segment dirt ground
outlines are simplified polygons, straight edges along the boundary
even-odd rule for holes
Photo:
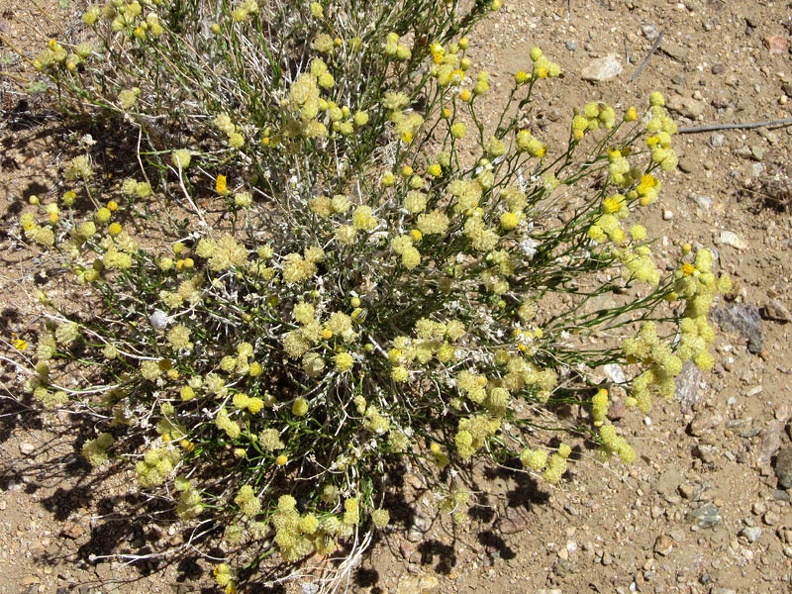
[[[629,468],[582,457],[559,486],[517,482],[509,474],[483,476],[472,523],[462,529],[431,519],[419,497],[414,531],[383,536],[351,577],[349,592],[374,593],[628,593],[792,593],[792,511],[789,494],[777,479],[790,441],[792,358],[790,347],[792,280],[792,126],[763,126],[686,132],[678,137],[679,169],[664,176],[662,200],[651,208],[647,227],[660,241],[660,257],[670,260],[684,242],[716,249],[719,264],[738,284],[739,299],[718,311],[717,366],[710,376],[686,372],[675,402],[661,403],[645,418],[629,414],[619,421],[640,456]],[[491,66],[496,91],[529,63],[528,50],[537,45],[562,66],[565,78],[542,87],[535,121],[550,144],[564,141],[571,110],[597,98],[619,107],[646,105],[650,91],[663,91],[681,129],[765,122],[792,117],[792,3],[761,0],[548,0],[506,0],[504,9],[479,26],[471,36],[474,62]],[[133,510],[137,502],[117,495],[126,477],[110,479],[91,473],[75,450],[73,421],[65,414],[40,414],[21,396],[18,370],[4,358],[0,363],[0,593],[213,592],[209,563],[196,557],[169,564],[154,558],[138,564],[92,558],[116,543],[135,551],[172,542],[178,536],[152,528],[130,530],[117,510]],[[76,5],[45,0],[0,0],[1,68],[0,175],[0,338],[8,348],[13,332],[21,336],[33,325],[29,294],[41,279],[46,262],[33,258],[18,240],[16,219],[28,194],[57,194],[56,172],[74,136],[15,83],[24,68],[8,44],[31,56],[52,36],[62,36]],[[600,83],[583,80],[581,71],[609,54],[621,64],[622,73]],[[309,579],[285,586],[283,591],[313,592]]]

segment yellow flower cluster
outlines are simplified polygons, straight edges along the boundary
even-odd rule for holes
[[[180,461],[180,454],[177,449],[169,448],[155,448],[147,450],[143,459],[136,464],[136,471],[138,483],[141,487],[150,487],[161,485],[169,476],[173,472],[175,465]]]
[[[93,47],[90,43],[84,42],[77,45],[73,52],[68,52],[56,39],[51,39],[48,43],[47,47],[39,53],[32,63],[35,69],[39,71],[51,71],[59,67],[64,69],[72,73],[76,72],[78,67],[90,56],[93,51]]]
[[[467,512],[471,497],[471,493],[466,489],[455,486],[448,490],[448,492],[440,496],[438,503],[439,510],[443,513],[451,513],[455,524],[460,525],[464,524],[469,520]]]
[[[293,122],[293,130],[287,129],[286,134],[298,134],[306,138],[320,138],[327,135],[327,128],[318,118],[322,107],[327,108],[327,102],[320,99],[320,87],[332,88],[334,82],[323,59],[317,58],[312,61],[309,71],[301,73],[291,86],[287,97],[281,105],[291,113],[297,116],[297,120]]]
[[[458,455],[463,459],[469,459],[480,449],[485,445],[487,439],[498,431],[501,425],[501,420],[497,418],[493,418],[487,415],[475,415],[468,418],[460,419],[457,432],[454,439]]]
[[[517,132],[516,137],[516,143],[518,151],[525,152],[533,157],[541,158],[545,156],[546,152],[546,145],[534,137],[528,129],[522,129]]]
[[[615,112],[611,106],[604,102],[600,101],[594,101],[585,105],[582,111],[574,116],[572,122],[572,131],[574,140],[581,140],[586,133],[601,128],[612,129],[616,121]]]
[[[262,398],[256,397],[252,397],[247,394],[242,392],[239,392],[233,395],[232,402],[234,407],[240,410],[246,410],[251,414],[257,414],[264,408],[267,403]]]
[[[108,454],[107,450],[114,444],[114,437],[109,433],[100,433],[95,439],[89,440],[82,446],[81,451],[82,456],[88,461],[91,466],[98,467],[108,461]]]
[[[600,427],[599,432],[601,442],[601,447],[600,452],[607,457],[615,454],[626,464],[633,462],[636,457],[635,451],[622,436],[618,435],[615,426],[609,424],[605,424]]]
[[[122,89],[118,94],[118,99],[119,105],[123,111],[128,111],[134,106],[141,93],[141,89],[138,87],[133,87],[128,89]]]
[[[296,501],[291,495],[284,495],[279,498],[276,510],[272,517],[272,523],[276,532],[274,540],[283,559],[288,562],[292,562],[308,555],[315,551],[320,555],[329,554],[336,548],[334,537],[348,533],[344,528],[344,523],[339,521],[335,516],[330,515],[320,520],[313,513],[300,514],[296,508]],[[353,507],[349,502],[357,504],[357,500],[346,500],[345,507],[349,510]]]
[[[235,22],[242,22],[248,19],[251,14],[257,14],[259,10],[258,0],[241,0],[237,5],[232,12],[232,20]]]
[[[70,162],[64,170],[64,176],[67,181],[72,181],[79,180],[88,181],[93,177],[94,173],[88,157],[84,155],[80,155],[70,160]]]
[[[239,506],[241,512],[248,518],[253,518],[261,512],[262,507],[259,498],[256,496],[252,486],[248,484],[241,487],[233,501]]]
[[[269,428],[261,431],[258,435],[258,442],[261,448],[266,451],[275,451],[286,448],[280,437],[280,433],[277,429]]]
[[[197,517],[204,511],[204,506],[200,492],[187,480],[181,477],[176,477],[174,484],[175,489],[180,492],[179,502],[176,507],[176,513],[179,518],[183,520],[189,520]]]
[[[546,451],[540,450],[524,449],[520,455],[520,462],[527,468],[536,472],[543,472],[543,477],[546,482],[550,484],[557,484],[561,479],[567,468],[567,459],[571,453],[571,449],[569,445],[561,443],[556,452],[549,456]]]
[[[120,189],[123,195],[129,197],[146,198],[152,195],[152,191],[151,185],[147,182],[139,182],[131,178],[127,178],[122,181]]]
[[[228,437],[233,440],[238,438],[241,434],[241,428],[238,423],[230,418],[227,411],[222,407],[217,413],[215,419],[215,424],[217,428],[225,432]]]
[[[386,40],[383,46],[383,50],[385,55],[396,58],[403,61],[409,60],[412,54],[409,46],[400,42],[400,38],[398,34],[392,32],[387,35]]]
[[[391,240],[391,248],[396,254],[401,256],[401,263],[407,270],[411,270],[417,267],[420,263],[421,259],[421,255],[417,248],[413,246],[414,240],[410,235],[402,235]]]
[[[316,274],[317,270],[317,263],[321,262],[324,258],[324,251],[317,247],[310,247],[305,249],[303,257],[297,253],[290,253],[285,256],[283,266],[283,280],[288,284],[295,284],[307,280]]]
[[[482,252],[489,252],[494,250],[500,240],[499,234],[493,229],[489,228],[483,217],[477,215],[479,213],[475,213],[465,221],[463,231],[464,235],[470,240],[470,245],[474,250]]]
[[[190,341],[191,332],[190,329],[182,325],[176,325],[169,330],[167,334],[167,340],[170,346],[175,350],[191,350],[195,344]]]
[[[389,431],[391,427],[389,419],[383,415],[382,415],[377,406],[371,405],[365,411],[363,426],[369,431],[377,435],[383,435]]]
[[[372,522],[377,529],[383,529],[389,524],[390,520],[390,515],[388,510],[382,509],[376,509],[372,511],[371,516]]]
[[[222,132],[226,135],[228,144],[233,148],[238,149],[244,145],[245,140],[240,128],[233,123],[230,117],[227,113],[223,112],[214,119],[214,125]]]
[[[221,587],[226,588],[227,593],[229,587],[233,587],[233,585],[230,566],[225,563],[217,564],[213,569],[213,574],[216,584]]]
[[[209,269],[214,272],[218,272],[233,267],[241,268],[247,265],[248,261],[248,250],[230,234],[224,234],[218,241],[207,237],[202,238],[198,243],[195,249],[195,255],[202,258],[206,259]]]
[[[626,280],[634,279],[643,282],[647,283],[652,286],[658,286],[661,278],[660,272],[656,267],[650,248],[644,244],[631,249],[623,249],[616,252],[625,269],[624,275]],[[642,233],[638,230],[633,234],[631,229],[631,235],[641,237]]]
[[[646,126],[646,130],[649,135],[646,139],[646,143],[651,151],[652,162],[659,164],[664,171],[670,171],[676,168],[678,162],[678,158],[675,152],[671,147],[671,137],[678,132],[676,123],[668,114],[664,106],[665,100],[660,92],[654,92],[650,97],[650,118]]]
[[[642,174],[637,168],[633,170],[628,160],[621,150],[613,148],[608,151],[608,181],[621,187],[627,187],[633,184],[635,179]]]
[[[532,47],[529,53],[531,59],[533,63],[532,67],[531,76],[532,79],[556,78],[562,73],[559,65],[549,60],[543,53],[541,49],[537,47]]]
[[[176,309],[182,306],[186,302],[192,305],[197,304],[202,299],[201,278],[197,276],[191,279],[181,282],[175,291],[161,290],[158,294],[160,301],[169,309]]]
[[[606,419],[609,408],[608,390],[604,389],[599,389],[596,394],[592,398],[592,419],[595,427],[599,427],[603,425]]]
[[[684,316],[680,324],[681,333],[678,353],[684,360],[691,359],[702,370],[709,371],[714,364],[714,360],[708,349],[715,337],[714,330],[707,320],[707,315],[717,294],[730,292],[731,288],[731,278],[727,275],[716,276],[712,270],[713,259],[711,251],[701,249],[696,252],[693,264],[683,264],[675,273],[674,293],[671,297],[682,297],[686,303]]]
[[[57,344],[62,346],[67,347],[77,340],[80,335],[80,328],[78,323],[69,321],[60,324],[56,327],[54,335]]]

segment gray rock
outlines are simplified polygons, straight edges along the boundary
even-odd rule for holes
[[[700,412],[702,413],[697,413],[690,423],[688,430],[689,434],[695,437],[701,437],[723,424],[724,420],[722,416],[718,413],[711,414],[706,412]]]
[[[736,148],[732,151],[735,156],[745,159],[752,159],[752,152],[750,147],[744,145]]]
[[[682,370],[675,380],[675,387],[674,400],[680,403],[680,407],[684,410],[689,410],[700,401],[701,397],[700,390],[700,382],[703,376],[701,372],[692,361],[688,361],[683,364]]]
[[[713,200],[710,196],[695,194],[697,193],[691,193],[689,197],[701,208],[704,210],[709,210],[712,206]]]
[[[577,45],[575,41],[565,41],[565,46],[568,51],[572,52],[576,51],[577,47]]]
[[[610,79],[620,75],[623,69],[617,57],[612,53],[604,57],[594,60],[581,70],[581,79],[591,81],[598,82]]]
[[[772,299],[760,309],[760,314],[763,319],[776,321],[784,323],[792,322],[792,315],[788,309],[777,299]]]
[[[775,471],[779,485],[785,489],[789,489],[792,488],[792,447],[786,446],[779,451],[775,463]]]
[[[715,132],[711,135],[710,139],[710,143],[713,148],[720,148],[724,146],[725,142],[725,134]]]
[[[681,171],[685,173],[690,173],[694,171],[696,167],[696,164],[693,159],[687,156],[682,156],[679,160],[678,166]]]
[[[650,41],[654,41],[659,34],[656,25],[652,24],[645,24],[640,27],[642,35]]]
[[[755,543],[760,537],[762,533],[761,527],[755,526],[754,527],[746,526],[741,530],[739,534],[744,537],[751,543]]]
[[[782,443],[781,438],[783,427],[779,421],[775,420],[770,420],[759,432],[759,440],[757,445],[756,458],[757,462],[761,465],[765,465],[769,464],[773,456],[779,449]]]
[[[747,304],[731,303],[724,306],[716,307],[711,314],[711,318],[723,329],[729,331],[736,331],[748,341],[748,351],[754,354],[760,353],[763,347],[764,335],[763,323],[758,306]]]
[[[689,520],[692,521],[693,525],[699,528],[709,528],[718,525],[722,520],[718,506],[711,502],[703,505],[689,514]]]

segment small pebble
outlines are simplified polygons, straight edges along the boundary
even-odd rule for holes
[[[786,446],[779,451],[775,463],[775,472],[778,479],[779,486],[785,489],[792,487],[792,447]]]
[[[771,526],[776,525],[779,521],[779,515],[772,511],[767,511],[763,516],[763,521],[766,525]]]
[[[735,233],[724,229],[716,238],[716,243],[733,247],[739,250],[747,249],[748,245],[745,240]]]
[[[755,543],[760,537],[762,533],[762,529],[759,527],[753,527],[747,526],[740,531],[740,535],[746,538],[749,543]]]
[[[674,215],[672,211],[668,210],[664,210],[662,216],[663,220],[667,221],[672,219]]]
[[[672,552],[673,548],[673,542],[671,538],[664,534],[657,537],[653,549],[656,554],[663,556],[668,556]]]
[[[700,195],[695,193],[691,193],[690,197],[698,206],[704,210],[709,210],[712,206],[713,200],[710,196]]]
[[[720,148],[724,146],[725,142],[725,135],[720,133],[713,133],[710,138],[710,143],[713,148]]]
[[[615,55],[610,54],[602,58],[593,61],[581,70],[581,77],[585,80],[596,82],[607,80],[620,75],[623,69],[619,61]]]

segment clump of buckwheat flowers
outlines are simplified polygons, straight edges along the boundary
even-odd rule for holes
[[[536,100],[534,88],[559,85],[560,66],[535,47],[514,79],[504,104],[494,98],[488,71],[468,56],[470,26],[501,2],[479,2],[467,13],[447,3],[317,3],[201,2],[181,12],[131,0],[89,9],[83,19],[98,41],[89,49],[51,42],[35,64],[61,87],[66,108],[91,107],[150,144],[133,157],[145,165],[115,184],[86,153],[65,166],[66,195],[46,204],[34,200],[18,220],[26,240],[56,254],[94,307],[95,319],[80,318],[42,298],[48,310],[28,388],[43,405],[101,412],[97,436],[81,448],[90,464],[133,469],[137,488],[170,505],[171,517],[193,528],[190,546],[209,548],[222,541],[226,557],[212,569],[216,584],[229,592],[274,552],[287,564],[318,554],[336,560],[334,579],[345,577],[376,531],[400,530],[389,509],[395,469],[409,467],[433,487],[440,512],[462,525],[474,500],[471,467],[513,461],[551,486],[560,483],[582,447],[627,464],[637,457],[629,436],[607,420],[613,390],[625,393],[627,405],[646,412],[655,396],[668,398],[685,361],[709,370],[714,333],[706,313],[728,284],[705,249],[682,249],[673,273],[657,268],[641,214],[659,199],[662,173],[675,167],[674,123],[655,94],[644,111],[632,106],[622,114],[601,100],[571,109],[569,141],[556,147],[521,119],[520,110]],[[535,429],[538,418],[566,434],[563,443],[544,441]],[[66,389],[57,374],[84,368],[84,386]],[[553,412],[569,401],[582,405],[573,426]],[[607,384],[603,369],[619,365],[623,381]],[[420,21],[429,29],[426,43],[407,33]],[[177,138],[161,129],[165,118],[187,131]],[[205,54],[217,57],[218,71],[206,71]],[[501,110],[493,120],[484,118],[483,105]]]

